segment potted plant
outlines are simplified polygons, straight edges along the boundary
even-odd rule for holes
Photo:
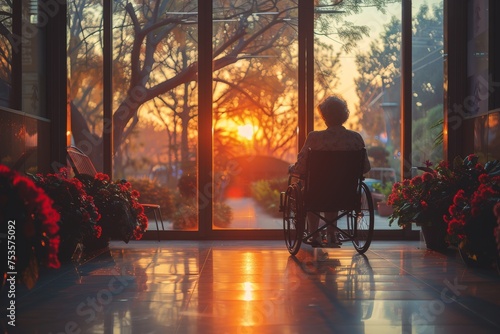
[[[5,242],[0,242],[3,253],[6,258],[0,267],[2,287],[8,279],[13,278],[25,284],[27,288],[32,288],[38,279],[40,271],[43,267],[56,269],[60,267],[58,256],[59,245],[60,241],[58,221],[60,220],[60,214],[54,209],[52,199],[30,179],[3,165],[0,165],[0,220],[1,232],[5,237]],[[15,275],[11,272],[18,273]]]
[[[457,191],[449,208],[448,214],[443,217],[446,223],[449,240],[458,247],[461,256],[465,263],[489,267],[496,266],[499,258],[498,247],[495,237],[495,229],[497,225],[496,208],[500,200],[500,161],[488,161],[484,166],[478,163],[476,156],[469,156],[470,162],[468,167],[471,177],[463,184],[463,188]]]
[[[447,226],[443,219],[449,206],[452,202],[453,196],[459,187],[462,174],[457,172],[458,165],[450,167],[446,161],[442,161],[432,170],[432,163],[427,161],[425,167],[418,167],[424,173],[394,184],[387,201],[393,208],[393,212],[389,217],[389,225],[396,221],[399,227],[404,227],[413,224],[421,227],[426,243],[427,248],[440,251],[444,250],[448,247],[448,243],[446,239],[446,232]]]
[[[44,190],[49,197],[54,201],[53,205],[60,215],[59,223],[58,221],[60,241],[58,257],[61,262],[66,263],[70,261],[78,247],[99,238],[101,234],[101,228],[98,224],[100,215],[95,205],[92,197],[87,195],[80,180],[76,178],[69,178],[67,169],[63,168],[57,173],[44,175],[40,174],[32,175],[31,176],[36,185]]]
[[[497,219],[495,228],[494,233],[496,241],[497,249],[497,270],[500,275],[500,202],[497,202],[494,207],[493,211],[496,218]]]
[[[393,207],[387,203],[387,200],[392,191],[393,186],[393,182],[387,182],[384,184],[380,183],[376,183],[372,186],[376,192],[371,196],[375,196],[380,193],[380,199],[377,203],[377,210],[380,217],[386,217],[390,216],[393,212]]]
[[[148,227],[148,221],[147,217],[144,213],[144,207],[139,203],[138,199],[140,195],[138,191],[132,188],[131,183],[124,180],[111,181],[108,175],[102,173],[98,173],[94,176],[81,174],[76,176],[81,182],[86,193],[93,198],[93,200],[101,217],[97,223],[101,228],[101,236],[93,247],[97,249],[106,247],[110,239],[118,240],[122,240],[127,243],[131,240],[140,240]],[[92,247],[92,244],[87,246]]]

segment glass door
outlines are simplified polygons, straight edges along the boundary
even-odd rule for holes
[[[282,216],[279,210],[279,192],[286,190],[288,165],[296,159],[297,150],[298,104],[298,7],[296,0],[264,1],[245,1],[237,0],[225,1],[213,0],[213,45],[214,63],[213,86],[213,164],[214,177],[213,218],[212,228],[216,230],[245,229],[282,229]]]
[[[354,7],[346,1],[320,1],[315,8],[315,83],[315,106],[327,95],[334,93],[345,98],[350,108],[350,117],[344,127],[360,132],[365,141],[372,167],[365,181],[371,188],[376,209],[375,230],[400,230],[396,223],[389,225],[388,215],[392,213],[377,205],[385,200],[392,187],[393,183],[401,179],[400,171],[403,160],[401,154],[401,57],[402,30],[401,21],[402,12],[401,3],[386,3],[382,10],[373,6]],[[405,124],[405,128],[412,132],[412,166],[424,165],[425,161],[439,162],[442,157],[442,143],[439,139],[442,132],[443,106],[443,0],[428,1],[412,1],[413,24],[412,51],[413,92],[412,97],[412,124]],[[315,110],[315,129],[321,129],[325,126]]]

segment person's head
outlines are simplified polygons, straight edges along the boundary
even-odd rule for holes
[[[342,98],[335,96],[330,96],[323,101],[318,107],[320,113],[322,118],[328,127],[332,126],[341,125],[348,119],[349,115],[349,111],[346,102]]]

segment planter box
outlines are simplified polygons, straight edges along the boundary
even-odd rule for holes
[[[387,217],[391,215],[393,212],[393,207],[385,202],[380,202],[377,204],[377,208],[379,216],[383,217]]]
[[[446,241],[446,226],[442,223],[437,223],[430,225],[421,225],[421,229],[424,239],[427,249],[443,252],[448,248],[448,244]]]

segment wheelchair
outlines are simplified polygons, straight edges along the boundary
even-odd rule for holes
[[[287,249],[291,255],[296,255],[300,249],[302,243],[307,243],[308,239],[321,233],[329,226],[333,227],[338,238],[342,242],[351,242],[358,253],[362,254],[367,251],[373,238],[374,222],[374,209],[371,194],[368,187],[363,181],[363,165],[366,151],[364,149],[357,151],[324,151],[308,150],[306,171],[304,175],[290,174],[287,189],[280,194],[280,205],[279,209],[283,214],[283,221],[284,237]],[[314,231],[309,231],[306,218],[308,212],[312,212],[319,217],[320,223],[318,228]],[[337,216],[333,219],[327,218],[325,212],[338,212]]]

